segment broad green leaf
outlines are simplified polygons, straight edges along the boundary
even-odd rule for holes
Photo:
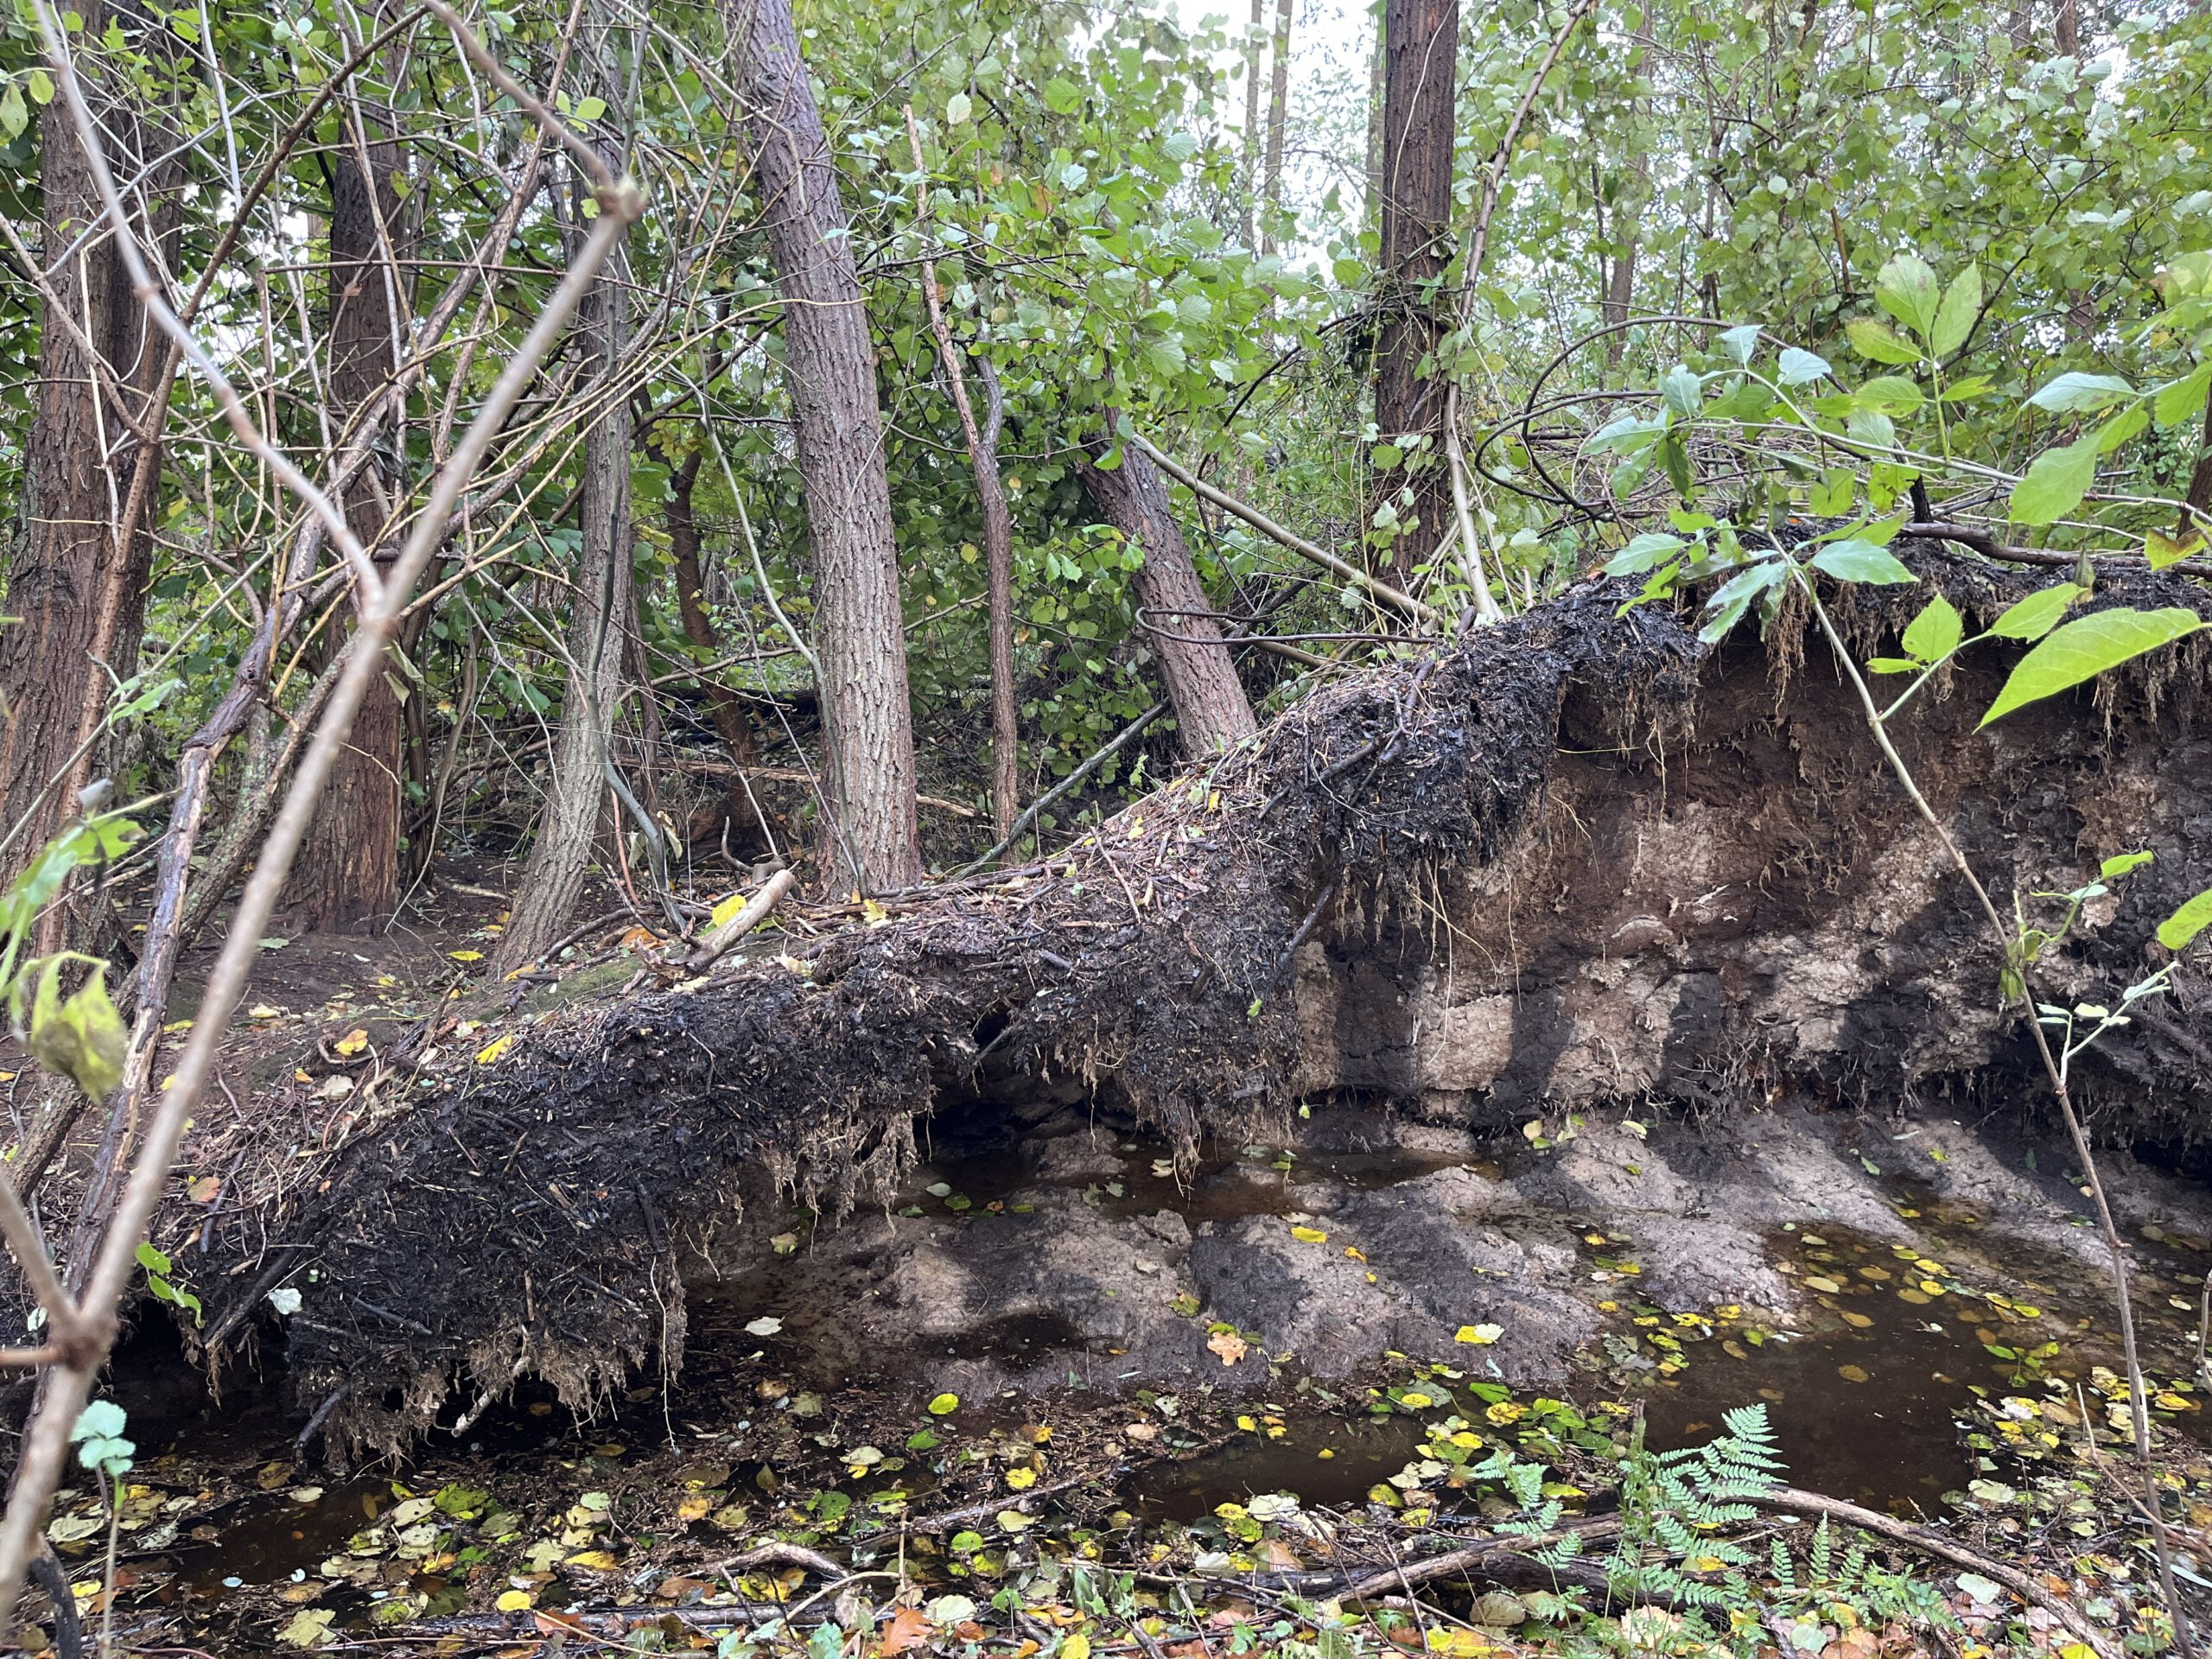
[[[2138,402],[2109,417],[2094,435],[2098,453],[2101,455],[2111,454],[2143,431],[2149,424],[2152,412],[2144,404]]]
[[[1925,394],[1916,383],[1904,376],[1879,376],[1864,384],[1854,396],[1859,406],[1896,417],[1910,416],[1926,402]]]
[[[95,1439],[111,1440],[122,1435],[128,1423],[124,1409],[112,1401],[99,1400],[87,1402],[72,1427],[69,1438],[73,1441]]]
[[[1815,515],[1825,517],[1839,516],[1849,511],[1856,493],[1859,477],[1854,470],[1847,467],[1836,467],[1826,470],[1819,481],[1811,486],[1808,493],[1808,510]]]
[[[2145,553],[2152,570],[2161,569],[2204,550],[2205,542],[2202,534],[2193,535],[2188,541],[2178,541],[2155,529],[2145,531]]]
[[[22,88],[10,84],[0,94],[0,130],[11,139],[23,133],[29,123],[29,115]]]
[[[1918,255],[1909,252],[1894,257],[1881,268],[1877,278],[1876,298],[1885,310],[1925,338],[1932,332],[1940,306],[1938,283],[1934,270]]]
[[[51,103],[55,94],[55,86],[47,71],[42,68],[33,68],[27,79],[29,95],[33,102],[42,107]]]
[[[1923,668],[1923,664],[1909,658],[1876,658],[1869,660],[1866,666],[1870,672],[1879,675],[1906,673],[1916,673]]]
[[[964,124],[969,119],[972,111],[972,100],[968,93],[962,92],[952,94],[947,100],[945,107],[945,118],[948,126],[957,126]]]
[[[2085,591],[2073,583],[2062,583],[2028,596],[2008,608],[1988,632],[1996,637],[2028,641],[2040,639],[2056,626],[2065,612]]]
[[[1605,573],[1610,575],[1625,575],[1639,574],[1650,569],[1663,558],[1677,551],[1685,545],[1681,538],[1662,532],[1647,532],[1635,537],[1605,565]]]
[[[1719,336],[1719,344],[1739,365],[1748,367],[1756,352],[1760,333],[1759,324],[1747,324],[1726,330]]]
[[[1960,349],[1970,334],[1980,313],[1983,296],[1983,283],[1978,266],[1969,265],[1955,276],[1944,293],[1931,331],[1930,344],[1934,354],[1939,358],[1948,357]]]
[[[1792,386],[1820,378],[1831,373],[1830,365],[1817,354],[1793,346],[1785,348],[1780,355],[1777,377],[1783,386]]]
[[[2094,482],[2099,450],[2094,435],[2038,454],[2026,474],[2012,490],[2008,510],[2012,519],[2031,525],[2051,524],[2079,505]]]
[[[1694,481],[1687,448],[1679,435],[1670,431],[1661,437],[1656,445],[1658,459],[1678,494],[1686,502],[1691,500],[1694,493]]]
[[[1788,569],[1784,560],[1769,559],[1744,569],[1717,590],[1707,601],[1707,610],[1713,613],[1697,636],[1703,643],[1716,643],[1735,626],[1757,596],[1783,582]]]
[[[2206,625],[2194,612],[2177,607],[2146,612],[2117,607],[2081,618],[2057,628],[2029,652],[2014,670],[1980,725],[1985,726],[2025,705],[2082,683],[2116,666],[2203,628]]]
[[[2157,938],[2169,950],[2178,953],[2209,926],[2212,926],[2212,889],[2209,889],[2184,903],[2158,928]]]
[[[1921,361],[1922,353],[1885,324],[1874,319],[1857,319],[1847,324],[1847,331],[1852,345],[1859,354],[1878,363],[1892,365],[1912,365]]]
[[[1630,415],[1618,417],[1592,435],[1586,445],[1590,450],[1599,452],[1612,450],[1632,454],[1647,447],[1668,428],[1663,419]]]
[[[69,953],[61,953],[26,967],[26,975],[37,974],[26,1046],[45,1068],[73,1079],[87,1096],[98,1102],[121,1082],[127,1032],[105,988],[105,963],[96,963],[84,984],[64,1001],[59,995],[60,974]]]
[[[1839,580],[1880,585],[1896,585],[1916,582],[1915,575],[1885,549],[1866,540],[1853,539],[1830,543],[1815,555],[1811,562],[1815,568]]]
[[[2102,861],[2100,871],[2100,880],[2110,880],[2153,861],[2156,854],[2147,849],[2117,855]]]
[[[1905,650],[1923,663],[1935,663],[1956,649],[1963,636],[1963,623],[1956,608],[1941,594],[1934,597],[1905,630],[1902,642]]]
[[[2208,394],[2212,394],[2212,359],[2206,359],[2188,376],[2158,389],[2152,400],[2157,423],[2163,427],[2175,426],[2198,416],[2206,405]]]
[[[1700,410],[1703,399],[1701,377],[1686,366],[1678,365],[1664,377],[1661,384],[1661,391],[1669,408],[1682,416],[1694,416]]]
[[[1082,89],[1065,79],[1056,77],[1047,81],[1043,90],[1044,100],[1050,110],[1059,114],[1072,114],[1081,105],[1083,99]]]
[[[2070,372],[2055,378],[2030,397],[2030,404],[2050,412],[2091,412],[2111,407],[2136,395],[2131,384],[2119,377]]]
[[[573,111],[574,118],[580,123],[591,123],[604,116],[608,106],[604,99],[596,96],[587,96],[576,101]]]

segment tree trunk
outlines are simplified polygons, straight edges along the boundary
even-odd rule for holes
[[[1271,84],[1267,133],[1266,165],[1261,235],[1262,253],[1273,254],[1277,247],[1276,224],[1281,207],[1281,171],[1285,142],[1290,41],[1294,0],[1278,0],[1274,33],[1272,46]]]
[[[740,80],[770,252],[786,305],[784,328],[799,462],[815,561],[816,652],[830,800],[825,823],[825,874],[831,881],[876,891],[912,886],[921,879],[913,744],[897,561],[870,335],[832,156],[802,58],[788,0],[728,0],[732,36],[743,43]]]
[[[362,702],[301,852],[289,893],[305,926],[343,928],[389,916],[396,905],[401,821],[404,723],[399,670],[389,664]],[[400,200],[394,181],[401,165],[400,148],[364,106],[366,146],[353,145],[347,128],[333,160],[329,319],[330,391],[340,415],[357,410],[382,391],[393,371],[399,235]],[[348,490],[344,504],[349,528],[371,550],[380,575],[387,570],[397,550],[380,542],[387,515],[382,488],[372,466]],[[334,652],[350,632],[333,627],[327,635]]]
[[[1603,320],[1608,327],[1625,323],[1632,309],[1637,227],[1633,220],[1627,220],[1617,229],[1618,245],[1609,262],[1607,288],[1603,307]],[[1608,337],[1607,359],[1609,367],[1618,367],[1628,343],[1628,331],[1620,329]]]
[[[1111,446],[1103,436],[1090,442],[1090,458],[1081,463],[1082,479],[1103,514],[1143,556],[1133,585],[1148,638],[1157,652],[1187,754],[1208,755],[1253,733],[1258,728],[1227,645],[1222,640],[1187,546],[1172,515],[1165,480],[1149,457],[1133,445],[1122,445],[1119,467],[1107,471],[1094,464]]]
[[[1451,510],[1449,482],[1440,450],[1446,387],[1433,363],[1424,374],[1423,359],[1432,359],[1442,331],[1439,310],[1423,285],[1434,283],[1446,264],[1453,158],[1458,0],[1386,0],[1385,87],[1382,151],[1382,323],[1376,373],[1376,417],[1379,431],[1390,442],[1425,435],[1433,441],[1409,477],[1414,493],[1410,523],[1391,545],[1391,562],[1402,586],[1438,547]]]
[[[30,510],[27,538],[8,574],[7,611],[15,620],[0,627],[0,835],[22,825],[0,860],[0,878],[20,868],[74,810],[67,794],[74,753],[97,729],[105,704],[108,666],[134,661],[148,541],[137,536],[118,548],[111,505],[128,487],[130,429],[101,382],[136,383],[137,365],[152,354],[82,146],[66,105],[57,98],[40,113],[44,257],[55,304],[76,326],[46,316],[41,333],[39,374],[24,461]],[[106,97],[98,73],[86,73],[85,92],[108,136],[110,165],[127,190],[137,170],[131,149],[138,124],[128,109]],[[84,6],[86,41],[100,38],[105,9]],[[144,400],[132,397],[134,419]]]
[[[577,326],[593,374],[583,393],[602,410],[585,432],[580,511],[582,537],[573,584],[567,680],[550,788],[529,862],[494,958],[495,977],[528,964],[566,930],[583,889],[608,791],[610,732],[621,693],[621,669],[631,603],[630,454],[632,434],[632,408],[619,385],[628,320],[629,264],[626,250],[618,245],[579,310]],[[620,150],[607,154],[610,165],[620,169]]]
[[[2212,394],[2209,394],[2202,419],[2199,451],[2184,494],[2184,505],[2173,532],[2175,539],[2185,543],[2212,525]]]
[[[1377,15],[1370,56],[1370,79],[1368,97],[1364,181],[1365,192],[1363,229],[1379,232],[1382,217],[1383,134],[1383,115],[1386,89],[1386,21]]]

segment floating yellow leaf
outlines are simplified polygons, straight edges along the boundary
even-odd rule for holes
[[[1841,1318],[1848,1324],[1858,1328],[1867,1328],[1872,1326],[1874,1322],[1870,1316],[1853,1311],[1841,1312]]]
[[[1301,1243],[1319,1243],[1327,1242],[1328,1234],[1325,1231],[1303,1225],[1294,1225],[1291,1230],[1293,1238]]]
[[[465,949],[454,950],[448,953],[448,957],[454,961],[465,963],[471,963],[482,960],[482,952]]]
[[[1847,1381],[1855,1383],[1864,1383],[1871,1380],[1870,1374],[1865,1369],[1855,1364],[1847,1363],[1838,1367],[1838,1375]]]
[[[1461,1325],[1455,1334],[1455,1341],[1461,1344],[1481,1345],[1495,1344],[1503,1336],[1503,1327],[1497,1324],[1486,1323],[1476,1325]]]
[[[949,1392],[938,1394],[929,1402],[926,1409],[931,1414],[942,1417],[957,1409],[960,1402],[957,1395]]]
[[[475,1058],[477,1064],[486,1065],[493,1064],[512,1047],[517,1039],[516,1033],[508,1033],[477,1052]]]
[[[1805,1281],[1807,1287],[1818,1293],[1834,1294],[1840,1291],[1840,1286],[1837,1281],[1823,1276],[1808,1276]]]

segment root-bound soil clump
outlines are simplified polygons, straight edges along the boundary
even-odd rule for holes
[[[201,1128],[157,1235],[206,1305],[199,1340],[217,1375],[280,1356],[296,1404],[338,1443],[391,1446],[535,1376],[577,1405],[613,1400],[636,1365],[680,1366],[700,1287],[816,1344],[810,1363],[979,1383],[1264,1378],[1287,1357],[1324,1376],[1396,1351],[1465,1355],[1467,1327],[1504,1375],[1556,1375],[1606,1326],[1606,1250],[1535,1236],[1520,1219],[1538,1211],[1633,1239],[1643,1295],[1664,1306],[1801,1300],[1760,1245],[1769,1228],[1824,1214],[1897,1238],[1898,1184],[1970,1190],[2070,1249],[2073,1172],[2017,1135],[2038,1094],[2020,1030],[1999,1001],[1994,951],[1938,845],[1883,767],[1852,691],[1801,614],[1710,651],[1686,620],[1597,582],[1433,655],[1326,685],[1237,751],[1187,770],[1073,848],[1024,868],[867,906],[828,938],[784,936],[701,978],[640,958],[598,991],[499,985],[390,1040],[321,1056]],[[2113,853],[2155,852],[2038,969],[2047,999],[2108,1001],[2149,968],[2155,922],[2212,880],[2212,753],[2202,639],[1977,731],[2010,659],[1997,650],[1951,671],[1895,735],[1933,806],[2003,904],[2075,887]],[[2212,1101],[2211,978],[2185,960],[2169,997],[2081,1064],[2078,1092],[2105,1138],[2187,1142]],[[1246,1180],[1304,1133],[1309,1154],[1431,1158],[1379,1186],[1352,1175],[1205,1204],[1206,1184]],[[1968,617],[1985,620],[2040,582],[1920,546],[1908,558]],[[1926,596],[1925,588],[1848,593],[1836,613],[1857,650],[1878,655]],[[2112,577],[2094,602],[2209,607],[2184,581]],[[938,1140],[1000,1172],[969,1192],[916,1168]],[[2190,1200],[2145,1176],[2121,1195],[2181,1227]],[[1498,1135],[1522,1154],[1510,1179],[1484,1172]],[[211,1211],[190,1184],[212,1174],[226,1195]]]

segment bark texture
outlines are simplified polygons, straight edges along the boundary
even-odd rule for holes
[[[710,982],[550,1009],[490,1068],[464,1045],[382,1096],[313,1107],[314,1083],[202,1130],[194,1170],[236,1171],[218,1219],[178,1194],[154,1231],[163,1249],[209,1228],[207,1340],[275,1332],[262,1295],[280,1277],[315,1287],[282,1337],[302,1408],[349,1388],[330,1421],[340,1438],[396,1446],[429,1425],[450,1389],[502,1392],[532,1370],[586,1403],[623,1384],[626,1362],[682,1354],[683,1253],[774,1181],[827,1215],[889,1194],[914,1160],[917,1119],[957,1114],[1001,1141],[1066,1102],[1153,1124],[1180,1144],[1286,1135],[1300,1098],[1458,1127],[1500,1125],[1615,1103],[1764,1114],[1778,1097],[1886,1108],[1916,1096],[2021,1116],[2038,1096],[2027,1039],[1992,991],[1998,963],[1967,900],[1897,791],[1802,614],[1710,652],[1684,616],[1619,610],[1628,587],[1596,582],[1434,657],[1339,682],[1296,707],[1247,753],[1174,779],[1082,847],[894,912],[890,921],[727,966]],[[1895,734],[1934,806],[1999,897],[2069,887],[2112,851],[2147,847],[2158,856],[2039,969],[2051,1001],[2100,996],[2139,976],[2155,921],[2212,880],[2212,652],[2202,639],[1977,733],[1974,724],[2017,654],[1995,649],[1964,666]],[[2212,1055],[2195,1033],[2212,1007],[2212,945],[2178,963],[2173,998],[2084,1059],[2076,1081],[2105,1135],[2199,1134],[2212,1101]],[[1920,545],[1900,547],[1976,623],[2043,584]],[[1925,598],[1910,589],[1862,592],[1839,607],[1855,650],[1881,652]],[[2212,605],[2184,580],[2139,575],[2102,583],[2098,603]],[[303,1110],[346,1122],[305,1166],[295,1156]]]
[[[569,658],[563,713],[548,795],[520,891],[495,954],[495,969],[503,973],[528,963],[569,927],[592,860],[609,786],[611,728],[620,701],[626,631],[632,610],[630,473],[632,416],[620,371],[627,334],[629,269],[626,251],[618,245],[578,313],[578,332],[588,341],[594,373],[588,392],[602,410],[586,433],[580,507],[581,533],[567,644]]]
[[[1278,0],[1273,40],[1262,228],[1262,252],[1272,255],[1276,250],[1276,223],[1281,211],[1281,175],[1286,138],[1290,41],[1294,0]]]
[[[402,803],[403,690],[398,667],[390,664],[361,705],[301,853],[289,894],[306,926],[342,927],[388,917],[396,905]],[[333,160],[328,340],[330,391],[337,420],[354,419],[385,389],[393,373],[404,245],[400,199],[395,185],[403,158],[387,125],[365,103],[359,108],[365,143],[342,143]],[[371,552],[381,575],[397,551],[382,539],[395,479],[372,462],[344,494],[348,526]],[[332,628],[328,634],[334,648],[350,636],[350,628]],[[340,602],[356,610],[359,597]]]
[[[0,862],[0,874],[19,867],[71,814],[72,756],[97,729],[112,669],[124,677],[133,671],[150,544],[143,536],[118,537],[115,508],[127,493],[138,447],[130,423],[142,421],[159,365],[70,114],[59,99],[40,112],[44,262],[54,299],[41,331],[39,377],[25,461],[30,508],[28,534],[8,573],[6,611],[19,620],[0,627],[0,833],[24,822]],[[142,127],[124,103],[108,95],[98,54],[86,56],[86,95],[109,137],[111,166],[121,181],[137,176]],[[85,39],[97,41],[111,16],[134,35],[144,27],[132,10],[87,7]]]
[[[814,563],[817,625],[815,643],[831,797],[825,832],[825,868],[835,885],[893,890],[921,877],[912,734],[897,556],[874,367],[874,350],[832,156],[805,69],[788,0],[726,0],[732,42],[742,44],[739,82],[772,259],[785,302],[784,334]]]
[[[1172,514],[1165,480],[1148,455],[1132,445],[1122,445],[1121,465],[1105,471],[1095,464],[1109,447],[1103,438],[1093,444],[1093,460],[1082,467],[1084,481],[1103,516],[1143,556],[1133,585],[1142,623],[1158,654],[1186,754],[1210,754],[1252,734],[1257,724],[1227,646],[1213,619],[1213,605],[1199,582],[1189,549]]]
[[[1446,384],[1430,362],[1444,327],[1431,288],[1447,262],[1454,144],[1458,0],[1387,0],[1384,22],[1385,82],[1382,164],[1381,327],[1376,359],[1377,428],[1389,442],[1427,435],[1432,442],[1410,476],[1414,502],[1399,512],[1417,521],[1392,543],[1390,557],[1401,587],[1440,544],[1452,507],[1440,450]]]

